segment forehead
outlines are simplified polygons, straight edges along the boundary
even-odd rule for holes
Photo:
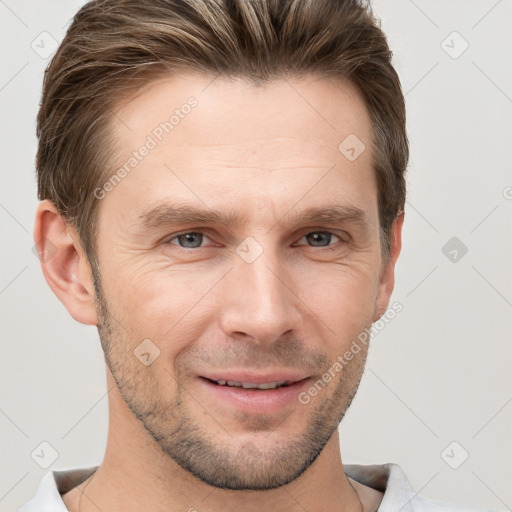
[[[322,141],[331,149],[337,149],[340,136],[353,133],[369,142],[371,131],[368,112],[360,94],[354,85],[345,80],[326,80],[310,75],[299,78],[283,78],[256,85],[242,78],[212,77],[199,74],[187,73],[150,82],[134,96],[118,104],[114,110],[113,125],[114,134],[121,137],[129,146],[136,146],[141,136],[152,135],[156,138],[165,138],[165,144],[170,145],[183,143],[211,145],[249,144],[253,147],[259,134],[268,145],[270,136],[291,137],[298,141],[316,144]],[[166,123],[172,125],[170,129],[165,130]]]
[[[283,202],[283,208],[288,207],[307,189],[316,189],[300,202],[306,207],[316,191],[333,203],[342,196],[356,202],[366,194],[376,192],[371,159],[372,132],[369,116],[363,100],[354,86],[345,81],[331,82],[316,77],[282,78],[257,86],[243,79],[214,78],[196,74],[183,74],[150,83],[135,96],[117,106],[112,121],[112,135],[118,150],[117,164],[110,175],[123,166],[125,171],[106,201],[101,203],[127,202],[140,214],[152,204],[187,195],[191,200],[209,199],[217,204],[231,202],[232,209],[236,209],[235,198],[248,208],[269,206],[280,215],[276,203]],[[347,144],[359,152],[364,149],[357,159],[347,158]]]

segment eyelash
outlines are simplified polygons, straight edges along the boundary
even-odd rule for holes
[[[193,248],[183,247],[177,244],[170,243],[181,236],[189,234],[200,234],[209,239],[208,235],[200,231],[186,231],[184,232],[178,233],[167,239],[166,243],[177,246],[178,248],[186,250],[196,250],[204,247],[202,246]],[[316,233],[328,234],[333,235],[339,239],[339,242],[347,242],[341,236],[335,233],[329,231],[321,230],[317,230],[315,231],[311,231],[302,236],[301,239],[311,234]],[[322,247],[308,246],[314,248],[323,249],[324,251],[336,249],[336,244],[337,243]]]

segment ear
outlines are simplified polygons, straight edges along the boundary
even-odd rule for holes
[[[384,313],[388,307],[390,298],[393,290],[395,281],[394,274],[395,265],[401,250],[401,235],[405,212],[400,212],[393,223],[390,234],[390,249],[388,261],[383,264],[379,278],[379,282],[373,321],[376,322]]]
[[[79,242],[76,230],[63,219],[52,202],[44,199],[37,207],[34,230],[34,239],[45,279],[50,287],[74,319],[81,323],[89,325],[97,325],[97,318],[95,300],[94,283],[89,263]]]

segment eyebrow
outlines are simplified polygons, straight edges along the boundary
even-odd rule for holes
[[[144,229],[153,229],[161,227],[170,227],[180,225],[223,225],[227,227],[239,227],[246,219],[246,215],[234,210],[228,210],[224,212],[207,209],[199,209],[190,205],[182,204],[171,204],[165,203],[152,208],[139,215],[139,225]],[[336,204],[319,207],[313,207],[297,212],[287,213],[276,221],[276,225],[284,226],[286,225],[313,224],[339,225],[348,222],[356,224],[363,228],[368,229],[370,225],[368,215],[361,209],[353,206]]]
[[[348,222],[357,224],[366,229],[370,228],[370,221],[367,214],[361,209],[353,206],[334,204],[319,208],[312,207],[294,214],[286,214],[284,217],[288,219],[284,223],[297,224],[311,224],[315,223],[329,225],[340,225]],[[283,224],[280,219],[276,224]]]
[[[139,223],[144,228],[155,228],[163,226],[169,226],[185,224],[203,224],[210,225],[215,224],[224,225],[228,227],[235,227],[243,222],[244,217],[233,211],[221,212],[208,209],[199,209],[190,205],[180,204],[168,204],[166,203],[152,208],[139,216]]]

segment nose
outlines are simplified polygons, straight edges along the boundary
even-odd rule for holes
[[[274,342],[289,331],[298,329],[302,320],[300,308],[301,303],[298,292],[295,288],[290,272],[286,272],[283,263],[279,259],[267,250],[250,264],[241,258],[235,258],[234,267],[224,282],[222,307],[220,314],[221,327],[227,336],[231,338],[250,337],[256,344],[269,344]]]

